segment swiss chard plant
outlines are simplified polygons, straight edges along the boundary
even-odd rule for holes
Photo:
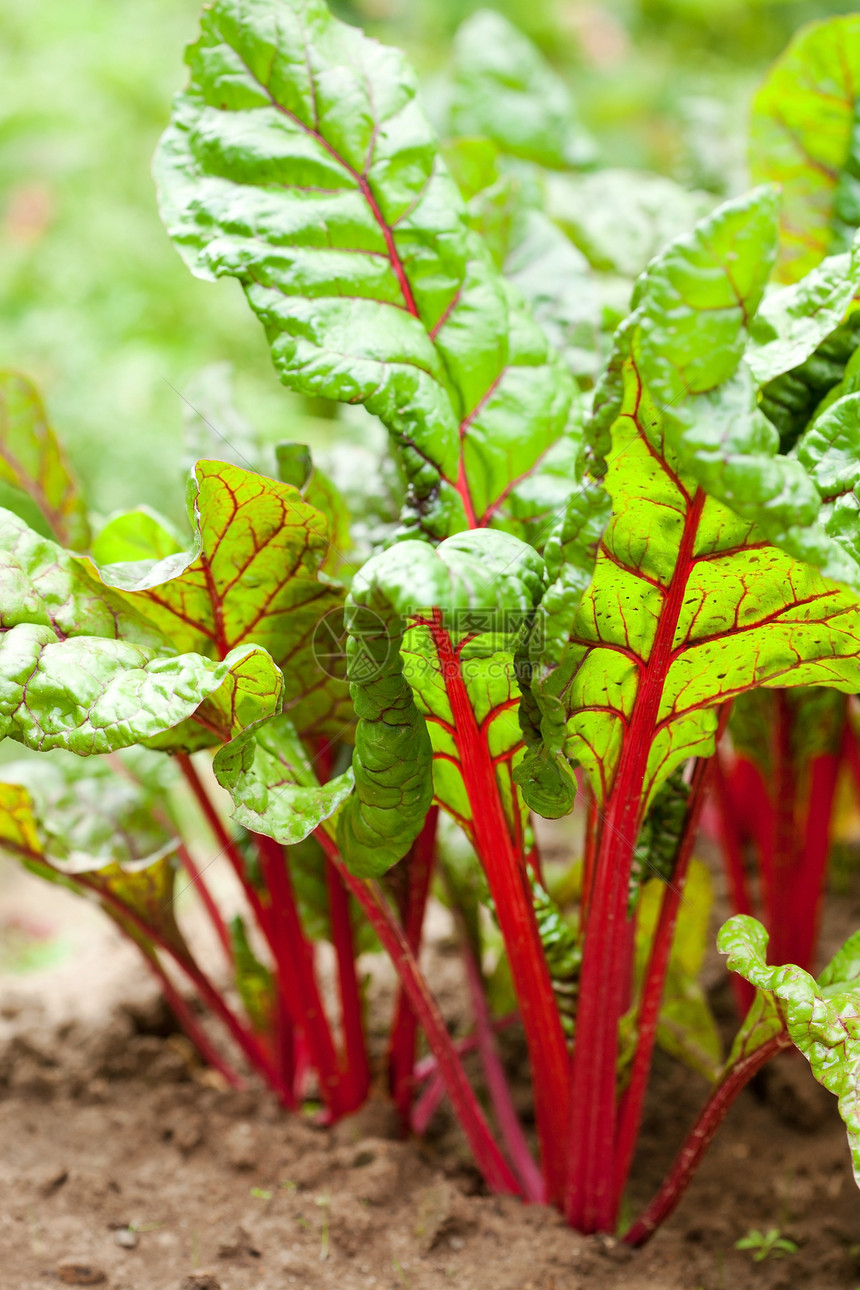
[[[44,755],[5,768],[1,844],[36,872],[95,898],[135,942],[200,1051],[234,1082],[240,1077],[188,1000],[188,986],[288,1107],[313,1093],[330,1121],[360,1106],[372,1079],[357,953],[381,944],[401,982],[387,1050],[387,1081],[405,1127],[420,1131],[447,1094],[489,1187],[557,1206],[581,1232],[617,1230],[657,1043],[710,1078],[713,1090],[659,1193],[624,1235],[639,1246],[674,1208],[727,1108],[751,1076],[782,1049],[797,1047],[838,1101],[856,1157],[858,957],[853,937],[818,979],[811,977],[839,783],[860,777],[853,697],[860,688],[860,240],[855,118],[860,19],[841,19],[803,31],[758,95],[753,121],[754,190],[720,205],[656,177],[601,169],[564,86],[497,14],[475,14],[458,35],[439,142],[405,58],[334,18],[321,0],[214,0],[188,53],[190,77],[155,157],[162,219],[194,274],[238,279],[264,327],[278,376],[294,392],[365,408],[369,444],[380,422],[389,437],[386,468],[368,450],[359,483],[340,490],[299,445],[280,444],[273,463],[244,441],[238,463],[201,459],[189,479],[190,544],[150,510],[116,516],[91,538],[85,508],[33,388],[12,373],[2,378],[0,734]],[[719,935],[737,984],[741,1028],[726,1058],[697,976],[706,948],[711,897],[706,868],[693,856],[701,822],[721,840],[735,915]],[[473,1016],[473,1031],[455,1042],[418,961],[432,884],[453,911]],[[189,794],[239,882],[243,912],[228,920],[187,837]],[[534,1085],[535,1144],[519,1122],[495,1041],[498,1029],[522,1025]],[[175,899],[181,886],[197,889],[222,951],[223,971],[204,970],[181,929]],[[583,841],[565,864],[544,862],[536,821],[573,815]],[[341,1005],[336,1019],[325,1006],[313,947],[332,943]],[[462,1058],[478,1049],[489,1101],[479,1099]]]

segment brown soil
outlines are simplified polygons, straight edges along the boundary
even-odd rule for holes
[[[400,1142],[383,1100],[329,1132],[282,1113],[266,1094],[229,1092],[196,1063],[128,951],[94,910],[22,877],[0,871],[4,921],[62,924],[73,943],[64,963],[22,976],[0,975],[0,1288],[26,1290],[61,1284],[100,1285],[116,1290],[434,1290],[707,1290],[853,1290],[860,1285],[860,1205],[833,1099],[816,1088],[802,1060],[784,1059],[761,1086],[742,1094],[677,1214],[646,1250],[634,1256],[616,1243],[582,1238],[566,1230],[553,1212],[486,1195],[446,1111],[438,1114],[428,1143]],[[634,1205],[650,1196],[703,1098],[704,1084],[669,1062],[660,1062],[632,1190]],[[756,1264],[733,1244],[752,1228],[774,1228],[799,1245],[797,1254]],[[451,957],[436,949],[449,1016],[462,1008]]]

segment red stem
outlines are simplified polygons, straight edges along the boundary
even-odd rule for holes
[[[266,886],[271,895],[274,949],[280,988],[293,1022],[304,1034],[320,1084],[320,1095],[332,1118],[338,1118],[349,1111],[349,1099],[345,1096],[332,1033],[323,1006],[314,971],[311,950],[304,934],[295,901],[284,851],[279,843],[263,834],[252,834],[259,856]]]
[[[366,1099],[370,1083],[370,1072],[364,1031],[362,1002],[356,967],[355,945],[347,891],[339,874],[327,856],[325,860],[327,890],[333,943],[337,961],[342,1025],[345,1053],[343,1076],[344,1091],[349,1109],[358,1109]]]
[[[696,761],[686,815],[682,840],[671,879],[664,886],[659,916],[647,969],[638,1019],[638,1033],[630,1080],[621,1104],[619,1119],[615,1171],[615,1189],[618,1200],[622,1196],[632,1163],[639,1134],[662,1002],[677,918],[689,864],[697,836],[698,824],[705,796],[705,786],[710,764],[708,759],[701,758]]]
[[[468,942],[463,940],[463,957],[474,1019],[477,1043],[481,1058],[488,1092],[507,1153],[521,1182],[524,1196],[533,1203],[546,1203],[546,1189],[541,1173],[534,1160],[513,1103],[502,1063],[497,1050],[491,1016],[487,1003],[480,970]]]
[[[477,1164],[490,1188],[504,1194],[520,1195],[519,1185],[498,1147],[464,1071],[437,1005],[420,970],[402,929],[386,903],[378,884],[357,879],[345,867],[334,844],[322,828],[316,835],[352,893],[360,904],[380,940],[409,996],[410,1003],[424,1030],[458,1119],[473,1152]]]
[[[731,790],[725,770],[721,751],[717,749],[713,762],[712,780],[718,812],[720,837],[732,908],[735,913],[752,915],[753,908],[744,861],[741,839],[737,829]]]
[[[560,1200],[564,1176],[564,1146],[569,1100],[569,1057],[536,919],[525,863],[511,835],[500,796],[495,767],[486,740],[479,729],[453,647],[439,610],[434,610],[431,628],[453,717],[454,739],[472,812],[473,841],[487,878],[507,954],[529,1050],[535,1093],[536,1116],[542,1167],[550,1200]]]
[[[616,1102],[618,1028],[624,1005],[625,955],[628,939],[627,912],[633,852],[641,821],[645,775],[682,605],[693,564],[695,540],[706,496],[700,488],[688,508],[676,564],[665,598],[649,659],[643,668],[630,722],[626,731],[612,788],[609,795],[595,871],[594,889],[586,929],[572,1072],[571,1115],[567,1136],[569,1165],[563,1210],[570,1225],[586,1234],[598,1231],[613,1232],[618,1217],[615,1186]]]
[[[624,1236],[625,1242],[634,1247],[642,1247],[657,1229],[674,1211],[729,1108],[748,1081],[778,1052],[792,1046],[786,1032],[781,1032],[749,1055],[738,1060],[730,1069],[724,1079],[708,1100],[678,1154],[666,1179],[654,1198]]]
[[[774,822],[772,856],[763,857],[762,873],[764,878],[767,907],[765,922],[771,935],[771,952],[774,961],[780,963],[791,962],[794,887],[800,864],[799,793],[792,737],[793,733],[792,709],[785,691],[776,691],[775,768],[773,802]]]
[[[414,957],[419,958],[425,912],[431,884],[435,857],[435,845],[438,820],[438,807],[431,807],[421,831],[404,862],[408,867],[408,885],[402,915],[406,938]],[[414,1071],[418,1020],[409,1002],[407,993],[401,984],[398,995],[389,1048],[389,1080],[391,1090],[404,1132],[408,1131],[415,1082]]]
[[[810,773],[810,795],[807,814],[803,851],[796,880],[792,892],[792,907],[794,918],[791,940],[791,955],[787,960],[807,970],[811,969],[817,944],[830,841],[833,812],[842,756],[826,752],[813,760]]]

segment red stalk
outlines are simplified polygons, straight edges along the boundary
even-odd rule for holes
[[[800,863],[799,790],[794,756],[792,711],[785,691],[776,691],[775,767],[773,800],[774,822],[772,855],[762,854],[762,868],[767,906],[766,924],[771,934],[771,952],[775,963],[791,962],[794,884]]]
[[[401,914],[407,941],[414,956],[419,957],[426,907],[430,889],[435,857],[435,844],[438,821],[438,807],[431,807],[421,831],[404,862],[408,866],[407,875],[408,884]],[[415,1083],[414,1070],[418,1022],[405,990],[401,984],[397,1001],[389,1048],[389,1083],[404,1134],[409,1131],[411,1109]]]
[[[625,958],[628,937],[627,910],[633,852],[640,827],[645,774],[687,584],[694,562],[694,544],[706,496],[700,488],[688,507],[676,565],[664,601],[650,656],[641,671],[639,687],[608,802],[595,869],[594,889],[586,928],[578,1014],[573,1056],[570,1125],[567,1133],[569,1166],[563,1208],[569,1224],[584,1233],[615,1230],[618,1200],[615,1189],[616,1125],[616,1081],[619,1023],[624,1004]]]
[[[314,971],[310,948],[304,934],[295,901],[284,851],[279,843],[262,834],[252,834],[259,853],[266,886],[271,896],[274,951],[280,988],[293,1022],[304,1034],[319,1081],[322,1100],[333,1118],[338,1118],[353,1108],[345,1094],[331,1030],[322,1003]]]
[[[754,911],[745,867],[741,840],[737,827],[733,800],[729,783],[724,769],[722,755],[718,747],[713,760],[712,780],[718,811],[720,839],[732,907],[735,913],[752,915]]]
[[[357,1109],[365,1100],[370,1086],[370,1074],[364,1030],[362,1001],[356,968],[355,946],[347,891],[340,876],[330,860],[325,858],[326,878],[332,937],[337,962],[342,1025],[345,1053],[342,1076],[347,1103],[350,1109]]]
[[[657,1229],[674,1211],[727,1112],[737,1096],[749,1080],[778,1052],[792,1046],[786,1032],[781,1032],[749,1055],[741,1058],[734,1064],[706,1104],[678,1154],[666,1179],[654,1198],[624,1236],[624,1241],[634,1247],[642,1247]]]
[[[484,868],[504,941],[530,1053],[542,1167],[550,1200],[560,1200],[564,1176],[563,1151],[568,1110],[568,1053],[537,924],[524,860],[511,835],[499,793],[495,767],[486,741],[476,720],[460,669],[460,663],[438,609],[430,625],[453,717],[454,740],[472,813],[471,829],[475,848]]]
[[[638,1019],[638,1036],[629,1083],[620,1107],[615,1170],[615,1194],[620,1199],[627,1181],[639,1134],[662,1002],[677,918],[690,860],[697,836],[698,824],[705,796],[704,791],[710,763],[701,757],[696,762],[685,820],[683,836],[671,881],[665,882],[658,920],[645,979]]]
[[[387,904],[377,883],[355,878],[344,865],[335,845],[321,827],[316,835],[349,889],[361,905],[408,993],[410,1003],[418,1018],[438,1063],[438,1069],[479,1168],[489,1186],[498,1193],[520,1195],[519,1185],[498,1147],[467,1078],[441,1014],[407,941],[405,934]]]
[[[490,1012],[487,1003],[480,970],[468,942],[464,940],[463,955],[467,981],[475,1024],[475,1032],[488,1091],[498,1125],[508,1156],[521,1183],[524,1196],[533,1203],[546,1203],[546,1188],[540,1172],[533,1158],[512,1099],[502,1063],[497,1050]]]
[[[813,760],[810,773],[810,796],[808,806],[803,850],[796,879],[792,886],[792,911],[794,916],[791,938],[791,954],[787,961],[795,963],[806,970],[811,968],[817,943],[827,863],[829,854],[832,817],[842,756],[826,752]]]

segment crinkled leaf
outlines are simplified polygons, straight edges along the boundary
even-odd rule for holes
[[[0,371],[0,485],[22,492],[37,508],[49,526],[51,535],[65,545],[85,549],[89,540],[89,529],[84,501],[62,449],[49,423],[39,393],[28,379],[16,372]],[[11,506],[18,513],[29,522],[29,516]],[[0,504],[7,505],[7,499],[0,495]]]
[[[760,394],[760,409],[779,431],[781,451],[787,452],[791,450],[815,413],[851,390],[854,376],[850,370],[857,354],[860,337],[860,312],[854,310],[816,349],[811,356],[797,367],[767,382]]]
[[[780,456],[778,432],[758,409],[755,382],[743,358],[749,324],[760,303],[775,249],[776,193],[766,188],[722,205],[687,238],[680,239],[655,260],[637,286],[637,308],[618,333],[615,355],[596,399],[592,438],[598,472],[607,433],[621,403],[623,384],[621,373],[625,356],[631,354],[639,380],[660,409],[663,432],[681,467],[711,495],[757,526],[761,534],[796,557],[817,565],[829,577],[860,586],[860,569],[850,550],[850,543],[831,535],[819,521],[822,493],[810,471],[794,457]]]
[[[814,420],[797,445],[797,459],[806,469],[822,498],[820,516],[821,526],[829,538],[849,556],[855,568],[860,565],[860,392],[846,395],[832,403]],[[852,580],[855,584],[860,581],[858,577]]]
[[[860,141],[857,87],[860,82],[860,17],[850,15],[804,26],[774,65],[753,101],[750,158],[753,177],[782,185],[780,273],[784,281],[795,282],[828,255],[847,249],[860,222]]]
[[[419,831],[433,796],[471,835],[473,807],[463,783],[462,748],[479,741],[492,759],[494,777],[513,834],[522,828],[522,806],[512,777],[523,746],[517,715],[520,694],[513,663],[517,642],[528,627],[541,590],[542,563],[532,550],[513,536],[479,531],[450,538],[435,549],[423,543],[403,542],[374,558],[355,579],[348,608],[352,691],[359,718],[354,763],[357,790],[340,817],[339,830],[348,863],[381,871],[403,855]]]
[[[409,516],[436,539],[475,523],[522,530],[547,504],[536,481],[545,454],[571,432],[575,390],[571,378],[494,264],[483,242],[469,227],[462,201],[438,151],[437,141],[417,102],[415,78],[401,56],[333,18],[321,0],[218,0],[204,12],[201,38],[189,51],[191,87],[179,97],[156,161],[164,223],[193,272],[203,277],[237,276],[266,328],[276,368],[287,385],[307,393],[365,405],[383,420],[400,446],[409,488]]]
[[[160,636],[154,626],[88,572],[86,564],[30,530],[10,512],[0,512],[0,737],[8,735],[36,749],[65,748],[83,755],[114,750],[144,740],[160,738],[166,746],[186,746],[180,724],[193,717],[207,742],[227,740],[242,727],[279,710],[283,677],[268,654],[263,649],[244,645],[217,662],[195,653],[179,653]]]
[[[269,651],[284,671],[284,705],[301,730],[337,734],[349,718],[344,686],[317,665],[314,647],[314,630],[326,614],[340,610],[345,591],[320,572],[329,551],[327,519],[304,499],[296,489],[221,461],[198,461],[189,489],[189,506],[196,532],[193,550],[170,556],[155,564],[112,565],[98,570],[102,580],[152,623],[174,647],[221,659],[238,647],[253,643]]]
[[[747,915],[737,915],[724,925],[718,937],[718,949],[727,956],[727,966],[741,975],[765,996],[767,1002],[759,1007],[770,1008],[778,1014],[794,1044],[809,1062],[815,1079],[838,1098],[839,1111],[847,1129],[855,1177],[860,1187],[860,992],[857,982],[860,971],[860,932],[853,935],[817,981],[796,965],[771,966],[765,961],[769,934],[758,921]]]
[[[669,241],[688,231],[715,203],[707,193],[689,192],[665,177],[644,172],[607,168],[583,175],[549,175],[546,180],[546,210],[595,269],[618,273],[629,279],[636,277]]]
[[[350,793],[353,781],[350,771],[321,786],[293,725],[284,715],[241,735],[219,751],[213,764],[218,782],[231,794],[233,801],[233,818],[247,829],[273,837],[282,844],[293,845],[303,840],[326,819],[330,818]]]
[[[581,124],[565,83],[554,73],[534,45],[501,14],[485,9],[472,14],[459,28],[453,45],[450,123],[453,133],[462,136],[483,136],[493,141],[504,153],[559,169],[591,163],[595,156],[595,146]]]
[[[767,294],[750,326],[746,360],[757,382],[765,383],[805,362],[843,321],[860,285],[860,242],[842,255],[829,257],[799,281]]]
[[[860,681],[860,609],[856,597],[825,579],[820,572],[768,544],[758,530],[706,494],[683,468],[665,434],[662,418],[631,359],[623,368],[624,402],[612,430],[613,446],[606,483],[614,511],[598,552],[594,578],[570,627],[562,603],[547,658],[538,657],[532,688],[544,714],[543,733],[550,746],[579,761],[588,772],[598,803],[610,792],[622,752],[640,759],[645,801],[685,758],[711,754],[719,703],[756,686],[826,685],[851,693]],[[569,633],[561,652],[557,647],[563,632]]]

